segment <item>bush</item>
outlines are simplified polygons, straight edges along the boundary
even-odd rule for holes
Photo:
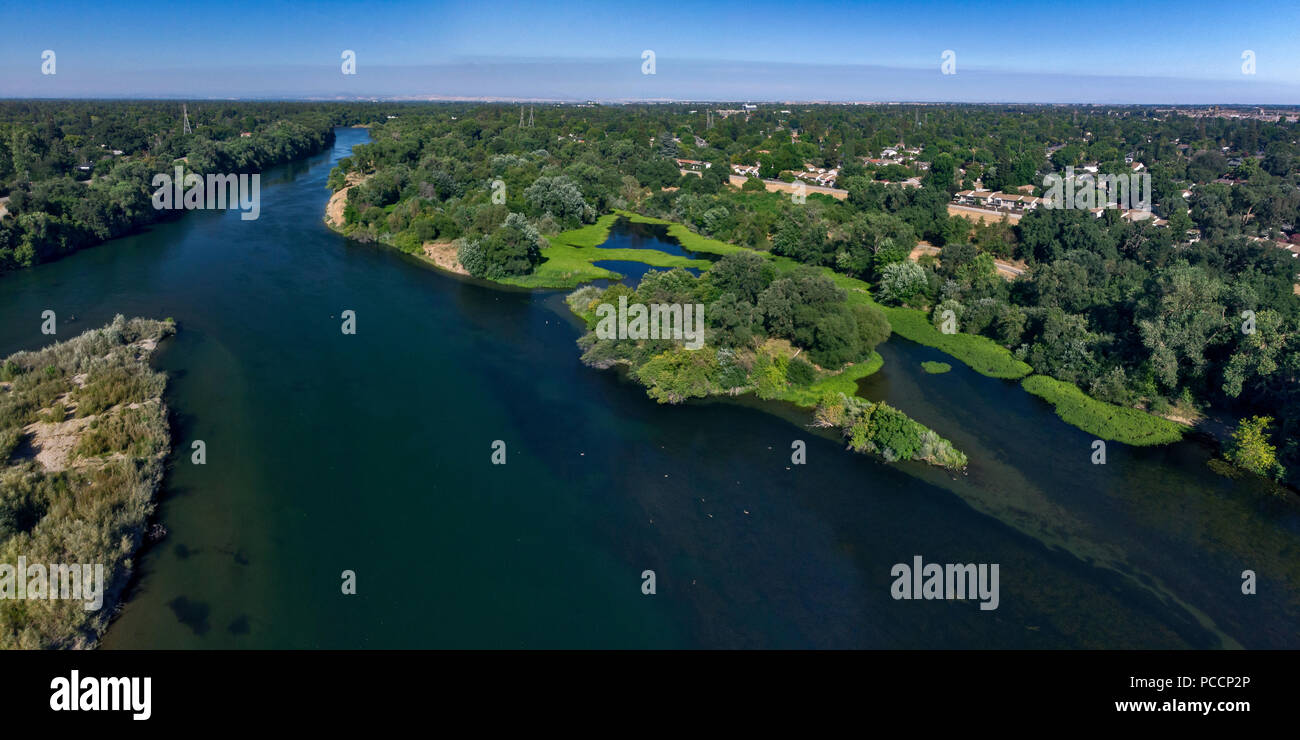
[[[817,374],[815,369],[812,364],[800,357],[795,357],[790,360],[786,370],[786,378],[789,383],[795,386],[804,387],[811,385],[817,378]]]
[[[1231,440],[1226,446],[1225,453],[1226,459],[1237,467],[1264,477],[1280,480],[1284,473],[1284,468],[1278,462],[1276,455],[1276,447],[1270,443],[1267,432],[1268,428],[1273,423],[1273,418],[1256,416],[1242,421],[1232,435]]]
[[[903,460],[923,461],[952,470],[962,470],[969,464],[966,455],[955,449],[951,443],[899,411],[882,402],[876,403],[839,393],[825,395],[814,410],[815,425],[823,427],[838,428],[847,440],[849,448],[857,452],[876,452],[888,461]]]
[[[705,397],[714,391],[716,387],[712,380],[718,369],[716,355],[705,350],[674,349],[657,355],[636,370],[636,374],[640,381],[646,385],[648,395],[661,403],[679,403],[690,397]]]

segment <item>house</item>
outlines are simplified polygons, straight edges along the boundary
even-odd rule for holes
[[[994,194],[987,190],[965,190],[957,193],[955,197],[959,204],[967,205],[977,207],[981,207],[986,205],[989,197]]]
[[[711,162],[705,162],[696,160],[684,159],[675,159],[680,169],[698,172],[711,167]]]

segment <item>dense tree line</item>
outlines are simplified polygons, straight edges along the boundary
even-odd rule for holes
[[[333,127],[384,119],[384,109],[361,105],[277,103],[203,103],[187,106],[192,133],[184,133],[182,106],[177,102],[12,101],[0,103],[0,196],[6,216],[0,220],[0,271],[29,266],[129,233],[158,220],[177,217],[178,211],[156,210],[150,200],[153,175],[170,171],[179,159],[188,172],[203,174],[252,173],[320,151],[333,142]]]

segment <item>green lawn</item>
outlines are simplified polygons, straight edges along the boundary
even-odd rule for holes
[[[923,361],[921,365],[924,371],[929,374],[943,374],[951,371],[952,367],[949,363],[930,361]]]

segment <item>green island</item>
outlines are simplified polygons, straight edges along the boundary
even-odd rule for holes
[[[160,341],[176,332],[173,322],[118,316],[109,325],[36,351],[15,353],[0,363],[0,564],[14,565],[21,556],[29,563],[103,565],[102,606],[88,611],[81,599],[34,598],[16,599],[12,574],[0,584],[8,598],[0,599],[0,649],[77,648],[93,647],[109,623],[134,567],[171,446],[163,394],[167,376],[150,368],[148,360]]]
[[[933,361],[923,361],[921,364],[923,371],[929,374],[943,374],[951,371],[952,367],[949,363]]]
[[[603,289],[588,285],[573,292],[565,299],[572,310],[586,321],[589,331],[579,339],[583,363],[602,370],[621,365],[659,403],[680,403],[690,398],[754,393],[760,399],[785,401],[814,411],[818,426],[839,428],[854,451],[878,453],[888,460],[919,460],[954,470],[964,470],[968,460],[946,440],[887,405],[855,398],[858,380],[878,370],[884,362],[874,347],[890,335],[889,324],[877,307],[848,300],[848,294],[821,271],[805,266],[783,271],[751,250],[739,249],[724,256],[699,278],[681,269],[647,273],[634,288],[619,282]],[[602,329],[601,308],[611,320],[616,306],[693,306],[707,318],[699,320],[708,340],[694,350],[674,336],[623,337]]]

